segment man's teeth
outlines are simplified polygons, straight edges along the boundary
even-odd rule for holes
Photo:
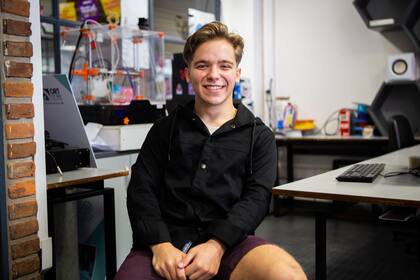
[[[204,87],[211,89],[220,89],[224,86],[218,85],[207,85]]]

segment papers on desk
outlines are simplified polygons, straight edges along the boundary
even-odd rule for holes
[[[302,131],[298,130],[288,129],[276,129],[275,132],[276,134],[288,137],[302,137]]]
[[[306,136],[315,135],[317,134],[315,130],[303,130],[285,129],[276,129],[275,132],[275,134],[287,137],[299,137]]]
[[[143,143],[148,132],[153,124],[150,123],[146,124],[120,125],[112,126],[105,126],[101,124],[95,123],[87,123],[85,127],[86,133],[92,146],[96,149],[103,150],[125,151],[128,150],[137,150],[141,148],[142,143]]]
[[[102,124],[94,123],[89,122],[85,126],[85,130],[88,137],[89,141],[94,149],[105,150],[112,150],[112,148],[106,142],[106,141],[99,136],[99,132],[100,132],[103,126]]]

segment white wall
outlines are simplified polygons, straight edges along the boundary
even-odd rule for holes
[[[263,90],[262,77],[262,64],[261,60],[262,44],[261,45],[262,37],[261,32],[262,28],[261,13],[261,2],[256,0],[245,0],[239,1],[225,0],[221,0],[221,21],[223,22],[229,27],[230,31],[240,34],[244,39],[245,44],[244,53],[240,66],[242,70],[242,77],[247,77],[251,79],[253,99],[254,99],[254,107],[256,115],[262,116],[264,103],[262,94]]]
[[[371,103],[385,77],[385,65],[388,54],[400,52],[379,33],[366,28],[362,20],[352,4],[352,0],[284,0],[275,2],[275,48],[277,53],[275,58],[276,78],[276,96],[290,96],[292,100],[298,107],[298,118],[303,119],[307,118],[316,119],[318,125],[322,124],[330,113],[343,107],[351,107],[353,102]]]
[[[45,269],[51,266],[52,254],[51,240],[48,235],[47,203],[46,186],[45,159],[44,125],[42,78],[41,41],[40,26],[39,1],[31,1],[30,10],[30,19],[32,32],[31,41],[33,45],[33,55],[30,61],[34,64],[32,82],[34,86],[34,94],[32,99],[35,110],[35,116],[33,120],[35,129],[34,141],[36,142],[36,153],[34,159],[36,166],[35,176],[36,190],[36,196],[38,207],[37,220],[38,218],[39,228],[38,235],[41,243],[42,255],[42,269]]]
[[[138,18],[142,17],[147,18],[148,18],[148,0],[122,0],[121,3],[121,14],[122,16],[121,21],[122,25],[127,26],[137,26],[138,22]]]
[[[270,89],[270,86],[274,87],[274,80],[276,68],[274,62],[276,57],[276,53],[274,44],[275,40],[275,17],[274,2],[277,0],[265,0],[263,2],[261,15],[262,17],[262,54],[261,59],[262,63],[263,83],[263,90],[260,97],[264,104],[263,105],[264,110],[262,115],[268,125],[270,120],[269,121],[267,98],[271,98],[269,96],[265,97],[266,91]],[[271,89],[273,95],[274,88]]]

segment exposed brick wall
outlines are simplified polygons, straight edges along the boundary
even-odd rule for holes
[[[8,195],[10,199],[16,199],[24,197],[31,196],[35,195],[35,182],[33,178],[32,179],[26,180],[20,180],[13,182],[9,182],[8,187]]]
[[[39,271],[41,266],[39,257],[40,243],[38,236],[37,205],[35,194],[36,189],[34,176],[35,170],[34,156],[36,152],[36,145],[34,141],[34,128],[33,124],[34,108],[32,101],[34,90],[31,80],[34,67],[30,61],[33,54],[33,48],[30,38],[32,32],[29,20],[30,10],[30,0],[0,0],[0,18],[1,22],[0,29],[0,67],[3,107],[3,116],[2,114],[5,148],[6,165],[7,206],[9,222],[9,273],[11,279],[41,279]]]
[[[22,158],[27,157],[34,156],[34,155],[36,151],[36,143],[34,142],[25,142],[23,143],[16,143],[8,144],[7,151],[9,160],[10,159]]]

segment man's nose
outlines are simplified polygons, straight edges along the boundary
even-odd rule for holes
[[[209,70],[208,77],[213,79],[218,78],[220,73],[219,72],[219,67],[218,69],[217,65],[214,65],[209,68]]]

